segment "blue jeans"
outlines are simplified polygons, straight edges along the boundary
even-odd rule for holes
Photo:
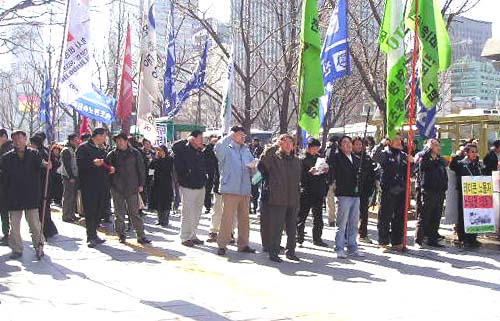
[[[338,228],[336,233],[335,242],[335,249],[338,253],[344,251],[346,237],[347,239],[347,247],[349,252],[353,252],[357,250],[357,244],[356,240],[357,236],[360,211],[360,197],[354,197],[338,196],[337,223]]]

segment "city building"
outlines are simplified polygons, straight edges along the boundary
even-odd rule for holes
[[[450,39],[453,50],[453,61],[457,62],[465,57],[469,57],[480,60],[482,51],[488,39],[492,37],[492,22],[477,20],[468,18],[461,16],[456,16],[450,24],[449,31]]]

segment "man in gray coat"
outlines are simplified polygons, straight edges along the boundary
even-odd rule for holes
[[[63,191],[63,214],[62,219],[66,222],[72,222],[76,220],[75,211],[76,211],[77,189],[78,170],[76,158],[76,150],[78,146],[78,134],[70,134],[68,137],[68,142],[62,151],[61,155],[62,161],[61,167],[58,170],[62,177],[64,190]]]
[[[137,241],[141,244],[148,244],[152,242],[145,236],[143,221],[139,214],[139,195],[143,190],[145,182],[145,169],[142,155],[139,151],[129,145],[127,135],[123,132],[112,137],[116,144],[116,148],[109,153],[106,160],[115,170],[111,177],[111,192],[114,204],[116,221],[115,224],[120,243],[126,243],[125,226],[125,213],[127,212],[137,234]]]

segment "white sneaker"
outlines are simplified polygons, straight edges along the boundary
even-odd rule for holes
[[[339,251],[336,253],[336,257],[339,259],[346,259],[347,257],[346,253],[343,251]]]
[[[365,254],[364,254],[358,250],[357,250],[353,252],[350,252],[349,254],[350,256],[355,257],[365,257]]]

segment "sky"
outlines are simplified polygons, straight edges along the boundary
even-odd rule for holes
[[[498,16],[500,13],[500,0],[481,0],[471,11],[466,13],[465,16],[471,18],[481,20],[489,21],[493,22],[493,36],[500,37],[500,20]],[[208,10],[209,15],[220,20],[229,21],[230,13],[230,0],[200,0],[200,5],[203,10]],[[439,0],[443,4],[445,0]],[[469,0],[472,3],[476,0]],[[462,3],[462,0],[457,2]]]

